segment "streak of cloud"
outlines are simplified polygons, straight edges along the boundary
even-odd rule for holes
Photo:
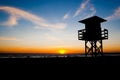
[[[108,20],[119,19],[120,19],[120,7],[118,7],[114,12],[113,14],[105,18]]]
[[[93,5],[89,7],[89,11],[91,12],[86,14],[88,15],[83,18],[87,18],[95,15],[96,14],[96,10],[94,6]]]
[[[57,36],[56,36],[53,34],[46,33],[45,35],[44,33],[45,38],[50,41],[53,42],[55,42],[59,44],[64,43],[63,40],[64,39],[62,39]]]
[[[1,24],[3,25],[10,26],[14,26],[18,24],[18,20],[22,18],[27,20],[31,22],[40,27],[50,28],[63,29],[68,25],[64,23],[58,23],[52,24],[47,22],[47,20],[46,20],[41,17],[39,17],[33,14],[27,12],[23,10],[12,7],[2,6],[0,6],[0,10],[2,10],[8,12],[10,15],[9,19],[7,19],[9,20]]]
[[[4,37],[0,37],[0,41],[16,41],[17,39],[16,38]]]
[[[79,15],[86,7],[87,5],[90,1],[91,0],[85,0],[85,2],[81,3],[80,7],[78,9],[75,13],[73,17],[75,17]]]
[[[8,26],[12,26],[10,27],[14,26],[18,24],[17,19],[19,19],[15,17],[17,16],[11,15],[8,20],[8,21],[2,23],[2,25]]]
[[[94,6],[91,6],[90,9],[92,12],[90,15],[90,16],[94,16],[96,12],[96,10]]]
[[[69,18],[69,13],[68,13],[63,16],[63,20],[65,20]]]

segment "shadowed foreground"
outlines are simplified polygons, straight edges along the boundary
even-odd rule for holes
[[[26,54],[0,54],[0,63],[5,64],[17,64],[15,63],[21,64],[19,63],[26,64],[94,64],[92,63],[99,64],[112,64],[110,63],[115,64],[119,64],[120,62],[120,54],[118,53],[113,53],[108,54],[104,54],[104,55],[102,58],[101,56],[95,57],[90,57],[90,56],[86,58],[85,55],[81,55],[77,54],[73,55],[53,55],[43,54],[45,55],[41,54],[37,55],[39,54],[28,54],[30,55]]]
[[[84,53],[78,54],[80,53],[76,54],[51,54],[43,53],[37,54],[39,53],[0,53],[0,58],[80,58],[85,57],[85,54]],[[116,57],[120,57],[120,53],[106,53],[102,54],[105,55],[103,57]],[[87,57],[93,57],[91,55],[87,55]],[[96,57],[101,57],[103,56],[99,55]]]

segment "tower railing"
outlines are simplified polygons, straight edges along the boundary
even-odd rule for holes
[[[84,29],[80,30],[78,30],[78,39],[81,40],[85,40],[85,38],[86,30]],[[108,31],[109,30],[105,29],[101,31],[101,38],[102,40],[107,39],[108,39]]]
[[[105,29],[103,31],[102,29],[101,35],[102,39],[108,39],[108,31],[109,30]]]
[[[81,40],[85,40],[84,37],[84,36],[86,32],[86,30],[84,29],[80,30],[78,30],[78,39]]]

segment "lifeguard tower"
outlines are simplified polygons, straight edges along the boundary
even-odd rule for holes
[[[103,55],[103,47],[102,40],[104,40],[108,39],[108,30],[106,29],[102,30],[101,27],[101,23],[104,22],[108,21],[97,16],[94,16],[80,21],[78,22],[85,24],[85,29],[79,30],[78,33],[78,39],[81,40],[85,41],[85,55],[87,58],[87,55],[92,55],[92,57],[96,56],[95,57],[99,55],[99,53],[102,57]]]

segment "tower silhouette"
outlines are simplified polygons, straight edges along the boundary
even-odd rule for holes
[[[92,55],[93,58],[95,55],[95,57],[99,55],[99,53],[102,57],[103,55],[103,47],[102,40],[108,39],[108,30],[106,29],[102,30],[101,27],[101,23],[104,22],[108,21],[97,16],[94,16],[80,21],[78,22],[85,24],[85,29],[79,30],[78,31],[78,39],[80,40],[84,40],[85,42],[85,54],[86,58],[88,54],[89,56],[89,54]]]

